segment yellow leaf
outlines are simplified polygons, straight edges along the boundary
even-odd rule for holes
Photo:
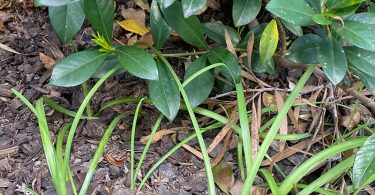
[[[130,19],[127,19],[120,22],[118,21],[115,21],[123,28],[128,31],[138,34],[142,36],[149,32],[149,31],[146,27],[139,23],[134,20]]]

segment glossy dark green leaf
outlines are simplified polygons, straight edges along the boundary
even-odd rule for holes
[[[98,69],[94,75],[91,77],[96,78],[101,78],[108,72],[115,67],[120,65],[120,63],[116,55],[108,53],[106,58],[102,63],[102,64]],[[116,75],[122,73],[126,71],[124,68],[122,68],[113,75]]]
[[[206,6],[207,2],[207,0],[181,0],[184,16],[186,18],[187,18],[201,10]]]
[[[237,33],[234,29],[228,26],[224,25],[220,23],[212,22],[208,22],[203,24],[203,30],[204,32],[209,38],[223,46],[226,46],[225,35],[224,30],[226,29],[230,37],[232,43],[234,47],[236,47],[238,43],[240,38]]]
[[[158,80],[150,80],[148,86],[150,97],[153,103],[158,110],[171,121],[173,121],[177,114],[180,106],[180,95],[178,87],[171,74],[168,70],[166,66],[161,61],[157,60],[157,64],[159,75]]]
[[[291,46],[288,50],[287,57],[288,59],[297,63],[306,64],[315,64],[319,63],[320,47],[321,42],[322,44],[322,39],[320,36],[313,34],[308,34],[301,37],[300,37],[293,42]]]
[[[295,35],[300,37],[301,35],[302,37],[303,33],[302,29],[299,25],[293,24],[284,20],[281,19],[282,24],[290,31]]]
[[[215,82],[215,88],[216,88],[218,93],[220,94],[229,92],[233,91],[234,87],[234,86],[231,81],[233,79],[227,78],[223,75],[220,74],[219,76],[223,79],[216,79]],[[224,79],[225,81],[221,80]]]
[[[65,43],[72,39],[80,29],[83,23],[85,16],[80,1],[78,1],[78,2],[66,4],[67,5],[59,6],[49,7],[49,17],[51,21],[51,23],[61,42]]]
[[[260,42],[259,50],[261,62],[262,64],[266,64],[266,62],[272,58],[277,48],[279,36],[278,31],[276,20],[272,20],[266,27],[262,35]]]
[[[79,0],[35,0],[34,4],[36,7],[41,6],[62,6],[68,4],[68,3],[79,2]]]
[[[178,0],[171,5],[167,8],[160,6],[162,12],[168,24],[180,35],[182,39],[191,45],[206,48],[207,46],[204,35],[201,23],[195,15],[193,15],[187,18],[184,17],[182,9],[181,4]]]
[[[356,154],[355,161],[353,167],[353,179],[352,177],[354,188],[356,189],[360,187],[367,180],[371,178],[374,178],[375,170],[375,135],[371,135],[367,140],[360,148]]]
[[[194,107],[195,107],[202,103],[203,101],[207,99],[213,88],[214,83],[214,79],[213,72],[211,71],[207,71],[196,78],[187,84],[184,88],[188,96],[188,98],[193,108]],[[193,63],[189,65],[185,73],[184,80],[188,79],[191,76],[195,73],[206,67],[208,62],[207,60],[207,56],[202,56],[194,61]]]
[[[356,68],[368,74],[373,77],[375,77],[375,52],[373,52],[359,48],[354,46],[349,46],[351,47],[345,47],[345,52],[348,59]]]
[[[116,49],[116,54],[121,64],[127,71],[136,76],[140,78],[152,80],[157,80],[158,78],[158,69],[154,60],[150,54],[149,54],[145,51],[144,50],[134,46],[122,46]]]
[[[330,9],[327,13],[328,14],[342,16],[353,13],[359,8],[360,4],[357,4],[347,7],[334,9]]]
[[[347,61],[345,53],[340,42],[330,37],[325,37],[327,38],[324,38],[321,44],[320,51],[320,61],[324,71],[330,81],[335,85],[336,85],[341,82],[341,81],[345,76],[347,68]]]
[[[315,0],[304,0],[314,11],[316,13],[320,13],[321,11],[321,1]]]
[[[69,87],[78,85],[89,79],[98,69],[106,58],[106,53],[100,53],[96,50],[88,50],[72,54],[68,56],[56,64],[51,75],[50,84],[58,86]]]
[[[366,12],[364,13],[360,13],[352,15],[346,19],[349,20],[355,21],[360,23],[365,24],[367,25],[373,29],[375,29],[375,13]]]
[[[259,12],[261,7],[262,1],[260,0],[234,0],[233,2],[233,6],[232,15],[234,23],[236,27],[245,25],[249,23],[254,19],[255,19]]]
[[[349,62],[349,67],[354,73],[355,74],[359,77],[369,92],[370,91],[374,96],[375,94],[375,77],[371,75],[368,75],[370,74],[361,70],[356,66],[350,63]]]
[[[114,1],[112,0],[83,0],[83,9],[89,22],[101,35],[105,37],[105,39],[108,43],[112,43],[112,32],[113,28],[114,10]]]
[[[327,15],[323,14],[317,14],[313,15],[312,19],[318,24],[323,25],[328,25],[332,24],[332,22]]]
[[[157,0],[153,0],[151,5],[150,16],[150,24],[152,35],[153,40],[155,45],[155,48],[159,50],[166,41],[170,35],[172,31],[171,27],[168,24],[165,20],[162,14],[158,5]]]
[[[342,8],[350,7],[354,5],[359,4],[367,0],[340,0],[342,1],[337,1],[333,4],[331,8],[335,9]]]
[[[173,4],[176,0],[156,0],[159,1],[162,5],[164,7],[168,7]]]
[[[228,78],[233,79],[236,83],[240,82],[241,78],[241,69],[240,65],[237,60],[236,56],[226,49],[218,47],[213,49],[209,52],[208,58],[211,64],[218,63],[222,63],[226,64],[230,71],[230,73],[227,68],[223,67],[219,67],[218,70],[224,75]]]
[[[266,9],[281,18],[293,24],[295,24],[301,26],[308,26],[314,23],[311,17],[315,14],[313,9],[305,2],[301,0],[272,0],[267,4]]]
[[[277,68],[275,64],[274,59],[272,58],[264,64],[263,65],[260,61],[260,58],[259,53],[255,52],[253,52],[252,57],[252,61],[251,68],[253,72],[258,73],[263,73],[276,74],[278,73]],[[247,58],[243,58],[245,59],[243,60],[245,65],[248,66],[248,63]]]
[[[375,51],[375,29],[371,28],[370,29],[368,25],[355,21],[351,20],[344,20],[344,27],[340,24],[336,23],[335,27],[337,31],[337,34],[350,42],[354,45],[361,48],[368,50]]]
[[[244,38],[238,43],[237,47],[242,49],[246,49],[247,47],[248,41],[252,33],[254,33],[254,44],[257,45],[259,44],[260,40],[264,30],[267,25],[267,23],[262,23],[253,28],[252,30],[248,32]]]

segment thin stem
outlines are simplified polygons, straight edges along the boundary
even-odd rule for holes
[[[87,81],[86,81],[82,83],[82,87],[84,96],[84,99],[87,95],[89,91],[88,88],[88,86]],[[86,114],[89,116],[87,117],[92,117],[93,115],[93,114],[90,103],[88,103],[86,107]]]
[[[202,51],[198,52],[193,52],[179,53],[163,54],[162,54],[165,58],[172,57],[170,58],[177,57],[175,58],[180,57],[185,57],[197,55],[203,55],[208,53],[210,51]],[[158,53],[155,54],[158,55]]]
[[[183,87],[182,86],[181,82],[170,64],[163,55],[159,51],[155,50],[157,54],[160,58],[165,64],[173,76],[174,79],[178,86],[185,103],[190,117],[192,121],[197,137],[200,147],[204,162],[206,173],[208,184],[208,194],[211,195],[217,194],[215,192],[215,185],[212,171],[210,161],[207,150],[198,122],[196,118],[193,110],[187,95]]]

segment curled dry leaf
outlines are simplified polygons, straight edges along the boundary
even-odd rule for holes
[[[275,98],[278,111],[280,112],[284,104],[284,99],[285,93],[277,91],[275,93]],[[288,134],[288,119],[289,118],[285,117],[280,127],[279,132],[281,134]],[[284,149],[286,141],[285,140],[281,140],[279,143],[280,150],[278,151],[282,151]]]
[[[46,69],[50,69],[56,62],[53,58],[41,52],[39,52],[39,57],[41,61]]]
[[[131,36],[128,38],[127,45],[135,45],[133,44],[137,43],[138,40],[137,35],[132,35],[134,36]]]
[[[176,131],[168,129],[164,129],[166,130],[161,130],[156,132],[152,140],[152,143],[154,143],[162,139],[162,137],[169,134],[176,133]],[[150,136],[144,136],[140,138],[140,142],[142,142],[144,144],[148,141],[149,137]]]
[[[154,43],[152,38],[152,34],[151,33],[147,33],[147,34],[143,36],[138,40],[143,43],[145,43],[139,46],[139,47],[144,48],[150,47],[150,46],[154,45]]]
[[[227,47],[228,50],[236,56],[237,56],[236,53],[235,49],[232,42],[230,38],[230,36],[226,28],[224,28],[224,32],[225,40]]]
[[[350,113],[342,118],[342,122],[341,125],[345,127],[349,130],[351,130],[359,124],[361,117],[360,113],[358,112],[353,112],[355,113]]]
[[[104,157],[106,157],[106,159],[109,163],[118,167],[124,167],[125,157],[120,159],[116,158],[113,156],[111,155],[113,154],[108,154]]]
[[[231,189],[235,182],[235,180],[232,167],[230,164],[224,161],[222,161],[212,169],[215,182],[218,186],[225,194],[229,194],[229,190]]]

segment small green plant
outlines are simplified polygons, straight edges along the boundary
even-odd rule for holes
[[[12,90],[34,113],[38,121],[45,154],[52,179],[58,194],[66,194],[65,181],[70,181],[73,191],[78,195],[69,166],[70,154],[74,135],[80,120],[95,120],[103,110],[117,104],[126,103],[138,103],[132,127],[131,146],[130,188],[135,189],[137,175],[152,139],[164,116],[170,121],[174,120],[180,110],[188,111],[195,133],[178,144],[151,167],[138,186],[139,191],[154,170],[169,156],[184,144],[194,138],[198,139],[204,162],[209,194],[215,194],[215,183],[209,158],[202,134],[206,131],[226,125],[230,119],[198,106],[207,99],[215,86],[220,93],[235,89],[237,97],[237,103],[240,126],[232,125],[234,132],[239,136],[237,155],[241,178],[245,184],[241,194],[248,195],[258,172],[264,176],[273,194],[287,194],[293,187],[302,189],[299,194],[308,194],[314,191],[332,195],[337,192],[323,189],[319,187],[353,167],[353,193],[357,193],[375,179],[372,167],[375,153],[369,152],[374,146],[374,137],[358,138],[343,142],[338,141],[332,146],[310,158],[298,167],[280,183],[276,182],[268,170],[260,169],[261,162],[266,156],[272,140],[277,139],[291,140],[307,138],[311,134],[280,135],[276,133],[302,88],[315,69],[321,67],[314,65],[319,63],[329,81],[336,85],[340,84],[346,76],[350,79],[352,75],[358,76],[370,92],[375,93],[375,12],[355,13],[366,0],[275,0],[265,1],[265,9],[272,13],[273,19],[268,23],[260,24],[244,35],[245,25],[255,20],[262,6],[262,0],[234,0],[232,14],[233,22],[237,29],[219,23],[209,22],[202,24],[195,15],[206,6],[207,0],[152,0],[150,8],[150,25],[155,48],[142,49],[135,46],[125,46],[112,44],[112,32],[115,8],[113,0],[35,0],[36,6],[48,6],[51,23],[63,44],[70,41],[80,29],[85,18],[98,33],[93,35],[93,41],[97,47],[74,53],[59,61],[53,70],[49,84],[64,87],[82,85],[85,98],[77,112],[67,110],[46,97],[37,101],[35,107],[18,92]],[[229,41],[239,52],[252,48],[251,59],[242,61],[255,73],[277,73],[277,61],[278,57],[300,64],[310,64],[278,114],[263,125],[259,131],[264,140],[255,158],[252,158],[251,138],[249,127],[252,115],[248,113],[244,91],[241,80],[241,65],[235,54],[225,48]],[[148,81],[149,99],[126,97],[108,102],[94,116],[90,106],[90,99],[105,80],[111,76],[125,72]],[[134,159],[134,139],[137,117],[143,103],[152,104],[162,113],[153,128],[149,139],[136,167]],[[343,161],[309,185],[303,185],[298,183],[301,178],[317,164],[337,154],[361,146],[358,154]],[[59,133],[55,145],[50,138],[44,107],[44,103],[74,118],[71,124],[67,124]],[[116,125],[126,113],[114,119],[107,129],[91,162],[87,175],[78,194],[85,194],[105,145]],[[200,51],[172,54],[163,54],[160,50],[174,29],[186,43],[196,47]],[[187,69],[183,81],[178,77],[167,59],[168,57],[198,56]],[[200,127],[195,114],[206,116],[217,122],[209,126]],[[288,49],[284,27],[299,38],[295,40],[287,40],[292,43]],[[91,78],[100,78],[90,91],[86,82]],[[208,47],[205,36],[222,46],[212,48]],[[314,33],[304,34],[302,27],[307,28]],[[66,132],[68,134],[64,151],[63,143]],[[250,42],[254,42],[254,47],[248,48]],[[354,130],[343,136],[350,137]],[[369,12],[373,8],[373,4],[369,3]],[[275,108],[267,108],[267,111],[275,111]],[[82,115],[86,108],[87,116]],[[270,127],[267,133],[262,131]],[[278,51],[279,41],[282,45]],[[225,36],[226,32],[229,36],[229,40]]]

